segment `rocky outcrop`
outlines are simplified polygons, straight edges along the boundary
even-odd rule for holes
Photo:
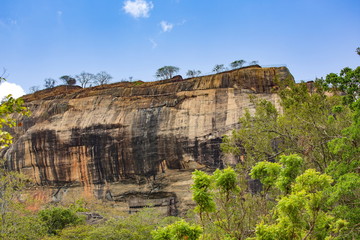
[[[23,98],[33,114],[29,117],[18,119],[22,124],[15,128],[15,140],[13,145],[1,153],[8,160],[9,168],[19,170],[32,178],[37,185],[53,188],[52,194],[54,199],[62,198],[68,190],[64,193],[64,189],[77,187],[77,191],[113,201],[125,201],[134,208],[149,205],[169,206],[169,211],[177,212],[179,202],[190,201],[188,186],[191,182],[191,170],[199,168],[222,168],[225,164],[220,149],[221,137],[238,126],[238,120],[247,108],[253,111],[254,107],[249,98],[250,93],[276,103],[278,96],[272,92],[277,82],[292,77],[287,68],[263,68],[255,66],[212,75],[182,80],[173,79],[154,82],[117,83],[84,89],[74,86],[62,86],[37,92]],[[149,192],[159,199],[149,202]],[[137,201],[132,198],[137,196]]]

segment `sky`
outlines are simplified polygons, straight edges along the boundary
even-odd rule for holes
[[[263,66],[275,66],[286,65],[297,81],[309,81],[332,72],[339,73],[343,67],[359,67],[360,57],[354,52],[360,45],[360,0],[259,0],[255,1],[229,0],[0,0],[0,77],[3,69],[8,82],[0,84],[0,96],[10,93],[17,97],[30,92],[31,87],[44,88],[44,79],[53,78],[57,80],[64,75],[74,76],[84,71],[94,73],[105,71],[113,77],[112,83],[131,77],[135,80],[154,81],[156,69],[168,65],[179,67],[181,75],[185,76],[188,69],[200,70],[204,74],[210,74],[217,63],[227,66],[234,60],[256,61]]]

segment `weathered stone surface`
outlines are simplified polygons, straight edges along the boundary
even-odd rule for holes
[[[129,83],[117,83],[84,89],[74,86],[62,86],[41,91],[23,98],[32,113],[31,117],[18,119],[23,122],[14,132],[15,140],[13,145],[1,153],[8,160],[9,168],[21,171],[32,178],[36,184],[53,188],[53,197],[59,197],[63,188],[79,186],[76,189],[93,196],[116,201],[116,197],[127,192],[146,193],[165,192],[164,202],[156,199],[155,204],[170,202],[190,203],[191,199],[188,187],[191,182],[191,170],[204,167],[213,168],[222,168],[224,164],[220,150],[221,137],[238,126],[238,120],[247,108],[253,111],[254,107],[249,98],[250,93],[277,104],[278,95],[271,93],[276,81],[293,77],[285,67],[275,68],[261,68],[255,66],[202,77],[187,79],[180,81],[168,80],[139,84]],[[127,200],[134,202],[149,204],[144,200]]]

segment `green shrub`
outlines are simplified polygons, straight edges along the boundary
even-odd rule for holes
[[[47,209],[42,210],[38,213],[40,218],[45,224],[48,230],[47,230],[49,234],[54,235],[58,234],[59,230],[61,230],[68,226],[72,225],[76,225],[84,222],[84,216],[77,216],[76,211],[70,208],[58,207],[52,207]]]
[[[140,80],[133,82],[133,86],[138,86],[143,84],[144,82]]]
[[[201,227],[198,225],[192,225],[187,222],[183,220],[181,220],[162,228],[152,231],[152,235],[154,240],[180,240],[184,239],[191,240],[195,240],[199,239],[200,235],[201,235],[202,231]]]

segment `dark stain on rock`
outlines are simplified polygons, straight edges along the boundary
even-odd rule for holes
[[[221,155],[220,144],[223,140],[220,138],[214,138],[207,141],[201,142],[199,148],[200,146],[200,159],[198,159],[201,163],[207,166],[214,168],[218,168],[222,169],[223,167],[223,163],[221,160]]]
[[[133,161],[134,161],[136,174],[141,175],[147,177],[155,176],[157,172],[157,168],[159,164],[158,147],[158,136],[159,116],[162,108],[152,108],[150,109],[139,109],[139,114],[136,119],[137,122],[133,125],[138,127],[132,129],[132,136],[133,136],[131,140]]]
[[[144,109],[137,119],[138,123],[134,125],[139,127],[131,132],[121,124],[112,124],[96,125],[85,128],[72,128],[70,142],[60,142],[56,130],[45,130],[32,133],[29,146],[30,155],[33,162],[32,166],[39,173],[40,185],[62,185],[72,182],[73,171],[80,171],[73,166],[85,163],[87,172],[81,172],[82,178],[78,181],[85,181],[84,174],[86,175],[86,181],[93,184],[103,184],[107,182],[129,182],[146,183],[149,178],[156,176],[162,165],[162,172],[165,162],[168,169],[181,169],[187,166],[182,164],[184,154],[193,156],[193,160],[212,168],[223,168],[220,149],[221,138],[215,138],[207,140],[190,139],[173,135],[158,135],[159,117],[161,109]],[[8,168],[19,170],[24,166],[22,160],[25,150],[23,144],[14,144],[12,154],[9,158]]]
[[[66,182],[67,177],[65,169],[63,171],[57,172],[57,164],[55,164],[55,158],[58,153],[58,141],[55,130],[44,130],[42,131],[38,131],[31,134],[31,150],[34,162],[39,172],[39,176],[41,183],[45,185],[50,184],[48,175],[48,171],[50,171],[53,177],[54,182],[57,183],[62,182]]]
[[[107,182],[112,182],[120,180],[119,163],[119,142],[115,138],[111,136],[111,132],[122,128],[122,125],[118,124],[114,124],[108,125],[96,125],[86,128],[81,129],[79,128],[73,128],[72,131],[71,144],[67,147],[74,147],[85,146],[86,150],[86,156],[90,157],[91,161],[88,161],[88,169],[89,169],[91,178],[94,184],[101,184]]]

